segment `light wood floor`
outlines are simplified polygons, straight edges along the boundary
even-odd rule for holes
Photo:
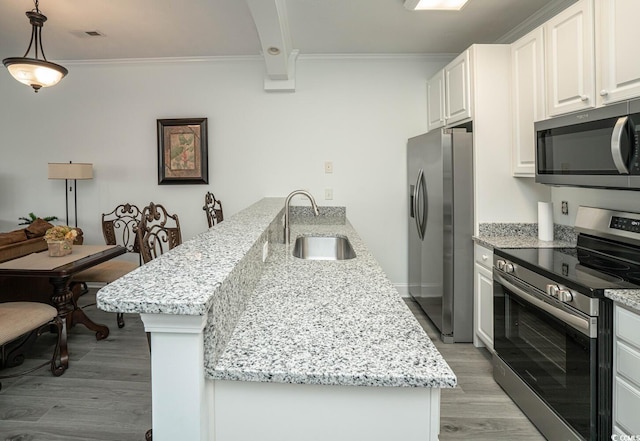
[[[149,352],[142,324],[137,315],[125,315],[126,327],[119,330],[115,324],[115,315],[97,310],[93,305],[84,309],[95,322],[107,324],[111,330],[110,337],[97,343],[93,334],[80,326],[70,331],[69,342],[71,353],[70,368],[63,376],[55,378],[45,368],[21,378],[3,380],[0,395],[0,441],[143,441],[145,431],[151,427],[151,406]],[[441,441],[456,440],[545,440],[493,380],[488,351],[475,349],[471,344],[443,344],[438,338],[432,325],[414,302],[407,299],[407,303],[458,377],[459,388],[442,390]],[[20,369],[49,357],[53,337],[44,334],[33,350],[30,359]],[[81,306],[94,302],[94,294],[90,293],[80,299]],[[9,368],[1,373],[10,373]]]

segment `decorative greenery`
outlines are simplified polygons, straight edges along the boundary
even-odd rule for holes
[[[60,226],[55,226],[47,230],[44,237],[48,241],[55,241],[68,240],[72,241],[76,238],[77,234],[76,230],[66,225],[58,225]]]
[[[28,217],[19,217],[18,220],[20,220],[25,221],[18,224],[20,225],[28,225],[34,222],[38,217],[32,212],[30,213],[29,213]],[[59,219],[55,216],[50,216],[42,218],[42,219],[48,222],[57,220]]]

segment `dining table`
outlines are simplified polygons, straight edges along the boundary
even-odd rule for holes
[[[62,323],[62,331],[60,353],[60,361],[64,369],[68,368],[69,355],[67,341],[67,329],[77,324],[81,324],[90,330],[95,332],[97,341],[107,338],[110,331],[106,325],[96,323],[78,306],[70,286],[74,274],[92,267],[126,253],[126,248],[116,245],[73,245],[72,253],[64,256],[50,256],[47,250],[0,263],[0,276],[17,277],[47,277],[52,286],[51,297],[51,302],[56,308]]]

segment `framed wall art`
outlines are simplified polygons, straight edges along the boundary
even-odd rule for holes
[[[157,119],[158,150],[158,185],[175,184],[208,184],[208,153],[207,118],[192,118],[190,119]]]

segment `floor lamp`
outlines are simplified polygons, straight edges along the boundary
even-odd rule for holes
[[[74,215],[75,227],[77,227],[77,201],[76,180],[87,180],[93,178],[93,171],[91,163],[48,163],[48,179],[65,179],[65,185],[66,223],[69,224],[69,193],[73,191],[74,195]],[[69,185],[69,180],[73,180],[73,187]],[[69,191],[66,190],[68,185]]]

